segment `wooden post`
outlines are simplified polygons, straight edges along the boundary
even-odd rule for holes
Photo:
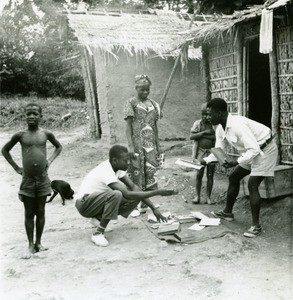
[[[249,75],[248,68],[248,55],[249,51],[247,51],[248,49],[248,45],[246,40],[244,41],[243,42],[243,66],[242,68],[243,72],[242,76],[243,84],[242,82],[243,90],[243,95],[242,102],[243,100],[242,110],[243,116],[248,117],[248,73]]]
[[[98,138],[102,137],[100,136],[98,120],[97,113],[98,115],[98,109],[96,104],[97,102],[96,93],[95,95],[92,79],[90,61],[86,47],[83,47],[79,49],[81,54],[82,60],[82,70],[84,81],[85,89],[85,93],[88,110],[89,115],[90,119],[89,132],[90,130],[90,137],[94,138]]]
[[[277,62],[276,51],[275,43],[273,43],[273,48],[272,52],[269,53],[270,73],[271,90],[272,106],[272,114],[271,121],[272,133],[275,134],[275,140],[279,150],[278,160],[277,163],[279,164],[281,159],[280,156],[280,145],[281,147],[280,140],[280,106],[279,91],[278,70]]]
[[[208,49],[206,46],[202,46],[202,62],[201,60],[202,66],[202,71],[204,88],[204,92],[206,96],[206,102],[210,101],[211,99],[210,82],[209,66],[208,53]]]
[[[238,30],[236,45],[237,68],[237,84],[238,104],[238,113],[239,115],[243,115],[243,39],[242,35]]]
[[[173,67],[169,78],[162,97],[160,105],[160,109],[162,110],[170,87],[176,70],[179,63],[179,62],[181,55],[181,50],[176,59]]]
[[[161,111],[162,111],[166,98],[174,76],[179,63],[179,61],[183,51],[185,51],[188,46],[189,46],[188,43],[186,43],[181,46],[180,51],[176,59],[172,70],[166,86],[161,100],[160,107]],[[189,24],[189,28],[190,30],[192,26],[195,19],[195,15],[194,13],[190,23]]]
[[[107,64],[106,58],[101,49],[96,48],[94,52],[95,66],[97,83],[96,89],[97,89],[99,104],[99,112],[102,135],[102,138],[115,144],[116,138],[115,133],[111,131],[111,112],[109,111],[108,98],[108,91],[109,87],[108,80],[106,64]]]

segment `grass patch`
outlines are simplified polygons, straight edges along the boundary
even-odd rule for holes
[[[36,103],[42,107],[42,114],[43,116],[40,125],[48,129],[57,128],[72,128],[87,124],[89,119],[86,103],[81,101],[56,97],[57,98],[39,98],[34,96],[26,97],[16,97],[1,97],[0,102],[0,127],[9,129],[22,127],[25,123],[24,108],[28,103]],[[61,119],[66,114],[72,115],[65,121]]]

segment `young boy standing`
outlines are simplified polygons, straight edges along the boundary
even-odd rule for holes
[[[215,132],[213,129],[212,125],[208,119],[207,108],[206,104],[203,104],[201,108],[202,119],[195,121],[191,129],[190,139],[194,141],[192,156],[192,160],[200,160],[206,157],[210,154],[210,150],[215,144]],[[211,200],[211,194],[213,186],[213,181],[215,166],[214,164],[208,164],[207,167],[207,194],[206,203],[211,204],[215,204]],[[196,196],[192,202],[192,203],[196,204],[200,204],[200,196],[203,176],[204,172],[204,167],[203,169],[198,170],[196,176],[196,181],[195,185],[196,189]]]
[[[45,205],[47,196],[51,193],[50,180],[48,177],[47,171],[50,165],[60,153],[63,148],[52,132],[39,128],[39,122],[42,116],[42,108],[37,104],[31,103],[26,105],[25,110],[26,121],[28,128],[13,135],[10,141],[6,143],[2,149],[2,153],[5,158],[18,174],[22,175],[22,180],[19,192],[19,199],[23,202],[25,211],[25,228],[29,243],[28,251],[23,258],[30,258],[33,253],[48,250],[41,243],[41,238],[45,223]],[[21,144],[22,154],[22,167],[18,166],[11,156],[10,151],[18,142]],[[51,157],[47,160],[47,151],[46,146],[48,139],[55,148]],[[36,216],[36,240],[34,244],[34,218]]]

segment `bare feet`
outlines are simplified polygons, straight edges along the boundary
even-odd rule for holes
[[[38,252],[47,251],[49,248],[42,246],[44,245],[38,244],[39,245],[35,244],[35,252]]]
[[[216,203],[213,201],[208,197],[207,200],[207,204],[212,205],[214,205]]]
[[[192,201],[193,204],[199,204],[200,203],[200,199],[197,195]]]
[[[36,251],[34,245],[30,245],[26,251],[21,257],[23,259],[30,259],[32,256]]]

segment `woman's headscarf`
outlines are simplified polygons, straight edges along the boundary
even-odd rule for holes
[[[148,85],[148,86],[152,85],[151,81],[147,75],[141,74],[143,75],[136,75],[135,78],[135,84],[136,88],[138,86],[143,86]]]

